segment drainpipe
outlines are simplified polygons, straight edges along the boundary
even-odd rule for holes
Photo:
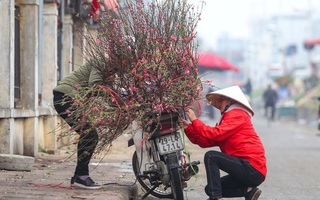
[[[60,35],[58,39],[59,45],[58,53],[59,61],[58,66],[59,64],[59,80],[61,80],[64,76],[63,66],[64,56],[63,39],[63,30],[64,22],[65,4],[65,0],[60,0],[60,25],[61,23],[60,30]]]
[[[43,27],[43,1],[39,1],[39,6],[38,19],[38,53],[39,51],[38,58],[38,101],[39,99],[38,106],[41,102],[42,98],[42,61],[42,53],[43,37],[42,33]]]

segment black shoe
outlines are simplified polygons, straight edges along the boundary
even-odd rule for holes
[[[245,200],[258,200],[259,196],[260,196],[262,191],[258,188],[254,187],[249,193],[248,191],[246,195],[245,196]]]
[[[81,179],[77,176],[75,176],[71,178],[71,186],[74,186],[79,187],[85,189],[100,189],[101,187],[100,185],[96,183],[89,177],[88,177],[84,180]]]

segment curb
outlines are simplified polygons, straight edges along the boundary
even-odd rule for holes
[[[31,171],[35,160],[33,157],[18,155],[4,154],[0,154],[0,169],[4,170],[21,171]]]

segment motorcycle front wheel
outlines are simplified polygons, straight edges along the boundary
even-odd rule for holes
[[[146,192],[148,192],[156,185],[150,181],[150,180],[146,178],[142,178],[138,176],[142,174],[140,171],[140,162],[137,156],[137,152],[135,151],[132,158],[132,167],[135,175],[138,181],[144,190],[146,190]],[[152,191],[151,192],[150,194],[158,198],[170,198],[170,199],[174,198],[174,196],[170,187],[168,188],[167,189],[164,185],[160,184],[159,186]],[[177,173],[179,173],[178,170]],[[175,171],[174,174],[176,173]],[[148,176],[150,176],[149,174]]]

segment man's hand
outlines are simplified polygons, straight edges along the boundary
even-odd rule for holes
[[[196,115],[193,110],[189,108],[185,108],[184,111],[185,116],[192,122],[193,120],[197,119]],[[186,128],[188,127],[190,123],[186,120],[181,118],[179,120],[179,125],[180,127],[185,129]]]
[[[188,119],[192,122],[193,120],[197,119],[197,117],[193,110],[187,107],[187,108],[184,109],[185,114]]]
[[[179,126],[184,129],[187,128],[190,123],[187,121],[181,118],[179,120]]]

